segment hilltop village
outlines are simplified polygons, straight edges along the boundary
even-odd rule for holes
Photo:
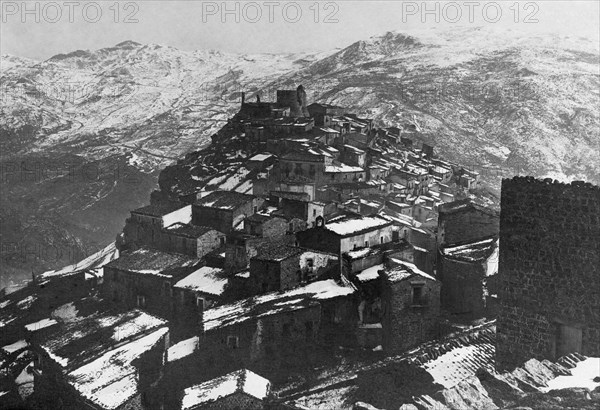
[[[490,409],[516,403],[532,392],[543,392],[555,379],[588,360],[583,354],[599,356],[598,295],[588,288],[589,304],[582,312],[586,324],[572,325],[567,301],[558,321],[537,316],[520,323],[517,315],[528,315],[520,304],[538,289],[535,280],[524,280],[521,287],[532,287],[519,297],[509,294],[511,280],[499,275],[499,258],[519,270],[519,235],[506,236],[510,245],[502,258],[500,213],[481,185],[479,173],[445,160],[419,138],[421,132],[414,123],[382,129],[339,106],[307,102],[303,86],[293,90],[277,90],[276,101],[247,101],[244,93],[239,111],[204,150],[195,152],[164,170],[149,205],[133,210],[114,246],[79,270],[48,273],[36,278],[30,287],[2,298],[2,396],[12,403],[26,402],[39,408],[148,409],[376,409]],[[562,324],[566,337],[547,344],[526,333],[533,324],[547,331],[544,320]],[[597,210],[598,188],[582,184],[573,187],[576,196],[586,196],[580,211],[592,214]],[[505,184],[509,192],[520,192],[522,185],[553,187],[552,181],[516,179]],[[586,268],[572,274],[591,284],[599,282]],[[504,345],[496,348],[496,321],[503,332]],[[590,237],[597,235],[598,217],[590,216]],[[496,349],[505,355],[496,363]],[[513,344],[529,347],[517,352]]]

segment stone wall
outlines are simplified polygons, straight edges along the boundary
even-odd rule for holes
[[[440,246],[472,242],[476,240],[493,236],[498,234],[499,226],[499,217],[495,211],[472,204],[467,199],[446,204],[439,207],[438,228],[438,245]]]
[[[383,317],[384,349],[388,354],[398,354],[412,347],[438,336],[438,320],[440,313],[440,282],[416,276],[410,279],[394,282],[384,279],[383,286],[384,319]],[[413,282],[423,286],[422,295],[425,302],[420,306],[413,306],[412,301],[412,292]]]
[[[483,263],[477,261],[473,262],[459,261],[441,256],[438,272],[438,278],[442,283],[441,300],[443,308],[449,312],[455,314],[469,314],[478,317],[484,314],[486,305],[485,285],[486,273]]]
[[[500,367],[511,367],[531,358],[552,359],[564,353],[565,340],[570,340],[569,346],[585,355],[600,356],[600,276],[597,271],[600,261],[600,188],[581,182],[564,184],[548,179],[542,181],[529,177],[516,177],[511,180],[503,180],[501,202],[499,279],[500,283],[498,296],[500,307],[498,323],[497,360]],[[566,327],[575,333],[579,332],[580,338],[559,336]]]

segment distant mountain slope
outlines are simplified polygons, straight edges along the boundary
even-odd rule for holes
[[[265,100],[273,99],[276,88],[305,86],[309,100],[335,103],[377,120],[378,126],[413,122],[422,132],[420,138],[436,145],[436,153],[479,170],[492,189],[498,189],[501,176],[520,173],[600,183],[599,91],[600,83],[598,43],[586,39],[551,36],[536,36],[474,28],[460,28],[444,31],[433,30],[415,34],[389,33],[353,44],[331,53],[292,55],[236,55],[211,51],[184,52],[173,48],[127,41],[110,48],[61,54],[39,63],[13,56],[0,58],[2,101],[0,109],[1,190],[0,233],[3,245],[0,287],[11,277],[29,277],[32,269],[37,273],[69,264],[113,241],[130,209],[146,204],[162,167],[207,145],[210,137],[238,110],[241,90],[250,96],[261,89]],[[60,256],[47,256],[57,246]]]
[[[0,183],[0,232],[2,244],[0,287],[7,285],[11,279],[30,278],[32,270],[38,273],[72,263],[102,248],[114,240],[130,210],[147,203],[152,189],[156,186],[158,170],[179,158],[206,145],[210,135],[220,128],[238,107],[241,89],[256,90],[273,77],[302,68],[315,60],[311,55],[265,55],[239,56],[212,51],[184,52],[170,47],[124,42],[110,48],[61,54],[39,63],[11,56],[2,56],[0,84],[3,102],[0,108],[0,141],[2,176]]]
[[[499,169],[503,169],[504,175],[524,174],[568,180],[581,179],[600,184],[600,117],[598,108],[600,101],[600,73],[598,44],[583,39],[522,37],[513,32],[508,40],[503,36],[476,29],[458,29],[450,31],[413,37],[398,33],[390,33],[364,41],[360,41],[285,78],[277,80],[277,84],[303,83],[307,89],[319,90],[318,100],[349,107],[363,115],[378,119],[380,124],[393,125],[404,122],[414,122],[423,133],[422,139],[434,144],[438,153],[464,164],[471,164],[499,188]]]

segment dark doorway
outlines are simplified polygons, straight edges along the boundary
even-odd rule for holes
[[[577,352],[581,352],[582,344],[582,329],[577,327],[561,324],[557,324],[556,327],[555,353],[555,357],[559,358],[570,353]]]

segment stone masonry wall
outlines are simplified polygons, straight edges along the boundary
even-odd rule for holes
[[[500,234],[499,285],[499,296],[500,309],[498,321],[497,361],[500,367],[513,367],[530,358],[555,359],[558,353],[557,346],[566,339],[558,337],[560,327],[566,325],[581,332],[581,353],[590,356],[600,356],[600,276],[598,270],[600,259],[600,188],[581,182],[564,184],[548,179],[542,181],[529,177],[516,177],[502,182]]]

